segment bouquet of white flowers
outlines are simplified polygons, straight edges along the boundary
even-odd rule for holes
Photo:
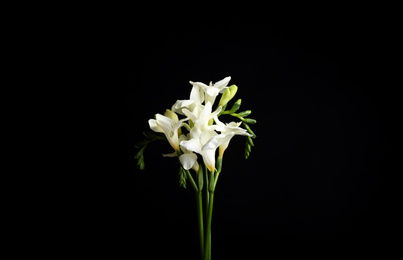
[[[250,110],[238,112],[241,104],[241,99],[237,100],[230,109],[226,110],[228,103],[235,95],[238,89],[236,85],[227,86],[232,77],[227,77],[213,84],[207,85],[203,83],[189,81],[192,86],[189,100],[177,100],[171,109],[166,109],[164,115],[156,114],[154,119],[148,121],[150,127],[155,133],[147,131],[143,133],[147,139],[135,145],[141,150],[135,155],[140,169],[144,169],[144,151],[149,143],[158,140],[167,140],[174,150],[172,154],[164,154],[165,157],[178,157],[181,165],[180,170],[180,185],[185,188],[188,181],[196,194],[197,204],[197,211],[200,240],[201,260],[211,259],[211,227],[214,193],[218,178],[222,170],[223,155],[228,146],[231,139],[236,135],[246,136],[245,158],[249,157],[253,143],[252,139],[257,138],[249,126],[256,123],[255,119],[245,118],[251,114]],[[239,119],[239,122],[222,123],[219,119],[220,115],[229,115]],[[214,112],[213,108],[218,94],[222,94]],[[241,123],[246,128],[241,128]]]

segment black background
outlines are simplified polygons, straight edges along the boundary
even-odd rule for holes
[[[250,109],[257,122],[253,127],[257,137],[249,160],[243,159],[244,141],[243,137],[234,137],[225,155],[223,169],[216,191],[213,218],[213,255],[235,257],[242,253],[260,254],[278,249],[277,245],[284,242],[315,247],[336,242],[365,242],[376,243],[388,237],[389,227],[385,177],[386,171],[386,127],[385,90],[382,86],[380,61],[384,46],[378,44],[379,39],[385,37],[382,27],[373,18],[352,16],[347,19],[322,19],[309,22],[300,20],[289,24],[269,21],[245,22],[233,19],[193,22],[183,19],[144,24],[140,19],[122,19],[112,25],[106,44],[108,67],[113,73],[102,102],[109,108],[104,114],[113,117],[113,122],[101,125],[106,131],[109,151],[105,159],[96,164],[105,171],[93,173],[94,191],[88,198],[90,206],[89,229],[109,241],[127,241],[137,253],[148,253],[151,259],[160,254],[177,255],[179,259],[197,259],[198,245],[195,200],[193,191],[179,187],[178,166],[173,158],[163,158],[162,154],[172,152],[168,143],[154,143],[148,146],[145,153],[146,170],[140,171],[136,165],[134,144],[144,139],[141,132],[148,129],[147,121],[157,113],[162,113],[178,99],[189,98],[191,87],[188,81],[215,82],[227,76],[232,76],[230,84],[236,84],[239,88],[235,99],[242,98],[241,110]]]

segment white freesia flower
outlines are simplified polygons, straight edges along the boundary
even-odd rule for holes
[[[151,119],[148,121],[151,129],[152,130],[159,133],[164,133],[168,141],[175,151],[179,151],[179,144],[178,129],[182,126],[183,126],[185,121],[189,119],[190,118],[186,118],[179,120],[175,120],[160,114],[156,114],[156,119]]]
[[[202,109],[202,104],[204,101],[204,95],[205,97],[204,91],[201,87],[197,85],[193,85],[190,96],[190,100],[177,100],[175,104],[172,106],[171,110],[179,114],[184,115],[185,115],[182,110],[186,108],[187,109],[192,112],[196,110],[198,114]]]
[[[189,100],[177,100],[170,110],[168,108],[164,115],[157,114],[155,119],[149,119],[150,128],[155,132],[164,133],[171,146],[174,148],[175,152],[170,154],[163,154],[167,157],[174,157],[179,155],[179,160],[185,170],[193,169],[197,172],[199,168],[198,154],[202,156],[203,162],[210,171],[215,171],[216,151],[219,147],[219,157],[222,158],[224,152],[227,148],[232,137],[236,135],[253,136],[244,129],[239,127],[242,122],[237,123],[233,122],[225,124],[218,119],[218,115],[222,109],[221,105],[212,113],[212,108],[216,98],[220,93],[224,93],[231,78],[227,77],[213,84],[207,85],[203,83],[190,81],[193,87],[191,91]],[[222,99],[222,103],[225,104],[235,95],[237,88],[234,84],[226,93]],[[180,129],[183,125],[190,132],[186,135],[182,133]],[[186,118],[179,120],[177,113],[186,116]],[[190,125],[184,122],[190,119]],[[212,125],[213,118],[216,124]]]
[[[203,149],[204,145],[210,141],[214,137],[218,135],[214,130],[215,126],[209,126],[208,123],[212,118],[216,117],[221,110],[221,106],[215,111],[211,114],[212,106],[208,101],[204,108],[199,115],[195,115],[195,114],[186,109],[183,109],[183,112],[195,123],[189,134],[190,140],[180,141],[180,146],[185,149],[199,154],[203,157],[203,160],[209,170],[212,171],[215,169],[215,149]]]
[[[223,136],[222,140],[219,140],[215,142],[214,143],[213,139],[211,145],[219,145],[219,157],[222,157],[224,152],[227,148],[231,139],[234,135],[253,136],[247,132],[247,130],[240,127],[238,126],[243,122],[232,122],[225,124],[220,121],[216,115],[213,120],[216,122],[215,130],[221,132],[221,135],[228,136],[230,137],[228,138],[224,138]]]
[[[214,102],[219,93],[223,93],[227,87],[228,84],[231,79],[231,77],[227,77],[223,79],[217,82],[216,82],[213,86],[211,81],[209,85],[199,82],[194,82],[190,81],[190,82],[193,86],[197,86],[203,90],[205,95],[204,96],[205,102],[211,102],[211,104],[214,104]]]
[[[184,169],[187,170],[191,169],[191,168],[197,172],[198,172],[199,168],[199,165],[197,161],[197,155],[191,151],[187,150],[186,148],[182,147],[183,154],[181,155],[180,155],[179,159]],[[184,141],[188,139],[183,135],[182,134],[179,138],[180,143],[182,141]]]
[[[183,155],[182,153],[179,157],[179,160],[185,170],[194,169],[197,173],[199,169],[199,165],[197,161],[197,155],[194,153],[190,151],[189,151],[183,147],[182,146]],[[175,150],[175,152],[168,154],[163,154],[164,157],[176,157],[179,155],[178,154]],[[179,143],[182,141],[188,140],[186,136],[182,134],[182,135],[179,136]]]

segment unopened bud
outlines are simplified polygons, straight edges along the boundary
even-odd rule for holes
[[[240,112],[237,114],[241,117],[246,117],[250,115],[252,111],[251,110],[248,110]]]
[[[255,119],[245,118],[247,119],[243,119],[242,121],[248,124],[255,124],[256,122],[256,120]]]
[[[226,89],[222,95],[219,104],[222,106],[226,105],[235,95],[237,91],[238,87],[236,85],[232,85]]]
[[[164,114],[164,116],[165,116],[169,118],[170,118],[176,122],[180,121],[179,120],[179,119],[176,113],[168,109],[167,108]]]
[[[230,113],[235,113],[240,107],[242,100],[240,99],[238,99],[234,104],[230,110]]]

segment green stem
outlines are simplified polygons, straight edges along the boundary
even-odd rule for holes
[[[207,216],[206,237],[205,235],[205,253],[204,260],[210,260],[211,258],[211,230],[212,216],[213,206],[214,192],[210,192],[209,197],[210,202],[209,204],[209,208]]]
[[[196,194],[198,191],[198,189],[196,184],[190,172],[188,171],[190,170],[186,170],[187,176],[191,184],[191,185],[195,192]]]
[[[204,192],[205,199],[204,203],[205,209],[204,213],[205,215],[205,223],[207,223],[207,214],[209,206],[209,193],[208,191],[209,185],[208,170],[206,166],[204,166],[205,171],[204,172],[204,186],[206,187],[203,192]]]
[[[201,259],[204,259],[204,234],[203,215],[203,211],[202,206],[203,208],[202,197],[202,192],[200,191],[196,193],[197,205],[198,224],[199,230],[200,248],[201,255]]]
[[[207,188],[209,193],[209,197],[208,210],[206,214],[206,225],[207,223],[206,230],[205,241],[204,245],[205,247],[205,251],[204,260],[211,260],[211,225],[212,221],[213,203],[214,196],[215,184],[214,172],[210,172],[209,181],[209,186],[205,187]]]

